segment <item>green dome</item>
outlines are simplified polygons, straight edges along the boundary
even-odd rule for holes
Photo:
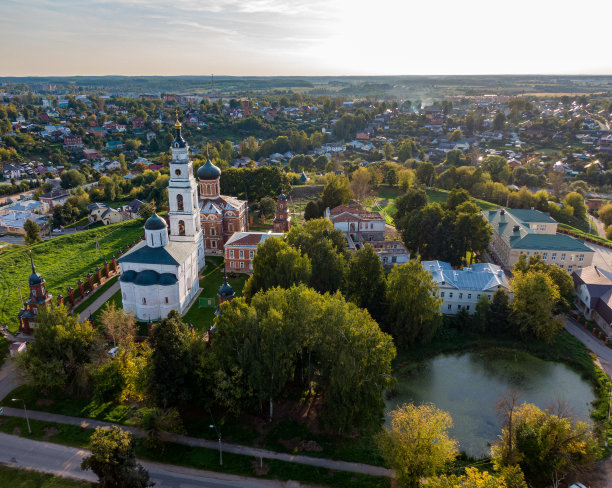
[[[229,298],[234,297],[235,293],[232,287],[225,281],[219,288],[218,292],[218,296],[222,298]]]
[[[208,159],[205,164],[200,167],[197,171],[197,175],[198,179],[203,180],[214,180],[219,178],[221,174],[221,170],[216,166]]]
[[[155,212],[145,223],[144,229],[149,230],[161,230],[167,228],[167,223]]]
[[[35,285],[39,285],[43,283],[44,281],[43,277],[39,274],[35,272],[33,272],[29,277],[28,283],[30,286]]]

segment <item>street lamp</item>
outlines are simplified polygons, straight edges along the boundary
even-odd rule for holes
[[[209,425],[209,428],[213,429],[214,428],[218,436],[220,462],[220,466],[224,465],[223,464],[222,459],[222,450],[221,439],[221,435],[217,428],[216,427],[215,423]],[[213,421],[214,422],[214,418]]]
[[[23,402],[23,406],[25,414],[25,416],[29,432],[29,434],[33,434],[32,433],[30,426],[29,420],[26,407],[25,401],[22,399],[12,398],[14,399],[11,399],[12,402],[21,401]]]

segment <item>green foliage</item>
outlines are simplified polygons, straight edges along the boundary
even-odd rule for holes
[[[138,215],[139,216],[145,220],[151,217],[155,212],[155,205],[154,205],[150,203],[143,203],[139,208],[137,213]]]
[[[419,487],[421,477],[433,476],[446,468],[458,456],[457,441],[449,436],[448,431],[452,426],[452,418],[448,413],[437,408],[431,403],[417,406],[411,403],[400,406],[389,414],[391,419],[389,427],[385,427],[383,432],[379,437],[379,446],[387,462],[394,470],[398,485],[402,487]]]
[[[136,463],[134,444],[130,433],[122,431],[119,427],[114,426],[109,430],[97,428],[91,438],[91,455],[84,458],[81,464],[81,469],[86,470],[90,469],[100,478],[95,486],[99,488],[144,488],[154,486],[149,480],[149,474],[141,465]]]
[[[506,184],[509,180],[511,172],[510,168],[505,158],[501,156],[487,156],[482,163],[482,169],[490,174],[492,180],[496,182],[500,182]]]
[[[328,174],[326,177],[326,184],[323,190],[321,198],[323,209],[328,208],[332,209],[340,205],[346,204],[352,196],[349,180],[346,177],[333,174]]]
[[[288,194],[290,190],[290,186],[288,178],[286,174],[276,167],[263,166],[258,168],[230,168],[222,172],[220,180],[221,188],[222,193],[242,198],[247,198],[252,201],[256,201],[268,196],[283,193]]]
[[[586,206],[584,202],[584,196],[579,193],[575,192],[570,192],[565,196],[564,201],[565,206],[573,208],[573,215],[581,220],[586,220]]]
[[[64,305],[57,306],[52,304],[38,311],[36,334],[37,340],[31,343],[24,354],[19,358],[23,368],[36,386],[46,388],[67,389],[74,394],[83,392],[87,385],[87,378],[85,366],[89,361],[89,354],[94,344],[94,329],[88,321],[80,321],[69,313]]]
[[[603,222],[606,227],[611,226],[612,226],[612,203],[609,203],[604,205],[599,209],[598,214],[599,219]]]
[[[310,259],[299,250],[292,247],[284,240],[277,238],[267,238],[259,247],[253,259],[253,273],[246,283],[243,292],[245,297],[250,298],[260,291],[264,291],[277,286],[287,288],[294,284],[310,282],[312,270]]]
[[[51,475],[34,471],[0,466],[0,486],[4,486],[14,488],[90,488],[92,484]]]
[[[27,219],[24,224],[24,229],[26,233],[24,240],[27,245],[30,245],[34,243],[42,240],[40,232],[40,226],[35,222],[31,220]]]
[[[492,457],[496,465],[500,467],[512,466],[518,464],[522,470],[528,483],[533,486],[545,486],[551,484],[555,486],[568,475],[588,471],[594,464],[599,449],[595,438],[587,422],[575,421],[561,410],[556,412],[542,411],[535,405],[523,403],[520,407],[510,403],[502,412],[506,420],[499,440],[492,448]]]
[[[382,319],[385,307],[386,283],[386,278],[381,261],[375,250],[371,245],[366,243],[364,247],[354,253],[348,263],[343,289],[346,298],[356,304],[358,307],[367,309],[373,317],[378,321]]]
[[[62,173],[60,178],[62,188],[73,188],[85,184],[86,180],[85,176],[82,173],[75,169],[71,169]]]
[[[395,203],[397,210],[394,216],[395,225],[400,230],[404,229],[413,213],[419,210],[427,205],[428,199],[426,192],[424,190],[413,188],[415,189],[410,189],[403,195],[397,199]]]
[[[425,271],[418,260],[412,260],[405,264],[394,267],[388,277],[387,291],[386,295],[387,311],[385,322],[385,329],[389,331],[400,345],[408,345],[418,342],[426,342],[433,337],[441,321],[440,307],[443,301],[438,295],[438,287],[431,274]]]
[[[273,404],[290,382],[299,379],[304,388],[323,398],[325,423],[342,433],[353,426],[367,425],[380,417],[384,407],[381,390],[390,385],[391,362],[396,353],[390,336],[382,333],[368,313],[345,301],[341,295],[322,295],[302,285],[287,289],[276,288],[254,296],[249,307],[243,299],[236,299],[222,306],[222,313],[217,319],[218,332],[215,338],[214,348],[226,378],[232,378],[236,389],[230,396],[246,405],[250,401],[262,410],[264,403],[269,403],[269,416],[273,417]]]
[[[434,165],[430,162],[421,162],[418,166],[416,170],[416,177],[419,183],[430,186],[435,182],[435,176],[436,174]]]
[[[302,226],[293,226],[286,237],[288,244],[299,250],[302,254],[310,259],[312,270],[309,281],[310,286],[321,292],[333,292],[341,288],[342,284],[345,265],[346,243],[343,233],[339,230],[334,228],[332,223],[327,219],[313,219],[308,221]]]
[[[511,290],[514,296],[511,320],[515,328],[523,335],[532,336],[550,343],[556,334],[563,326],[561,321],[552,315],[560,296],[559,289],[549,275],[542,271],[529,270],[525,272],[516,273],[511,285]]]
[[[261,212],[265,217],[269,217],[273,215],[275,211],[276,207],[276,201],[269,197],[263,197],[259,202],[259,207]]]

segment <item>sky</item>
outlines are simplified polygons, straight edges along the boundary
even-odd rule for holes
[[[612,0],[419,0],[173,0],[0,0],[0,76],[139,75],[405,75],[480,74],[612,74],[612,36],[609,24],[612,13]]]

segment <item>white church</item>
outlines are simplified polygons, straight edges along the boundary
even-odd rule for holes
[[[122,296],[123,309],[141,321],[157,320],[165,317],[173,309],[183,313],[196,297],[199,289],[198,275],[205,263],[205,255],[198,204],[197,184],[193,174],[193,167],[188,155],[188,146],[181,134],[181,124],[177,121],[175,125],[175,138],[171,145],[172,157],[170,164],[170,177],[168,189],[169,207],[169,228],[164,219],[155,214],[145,222],[145,239],[117,260],[120,267],[120,284]]]

